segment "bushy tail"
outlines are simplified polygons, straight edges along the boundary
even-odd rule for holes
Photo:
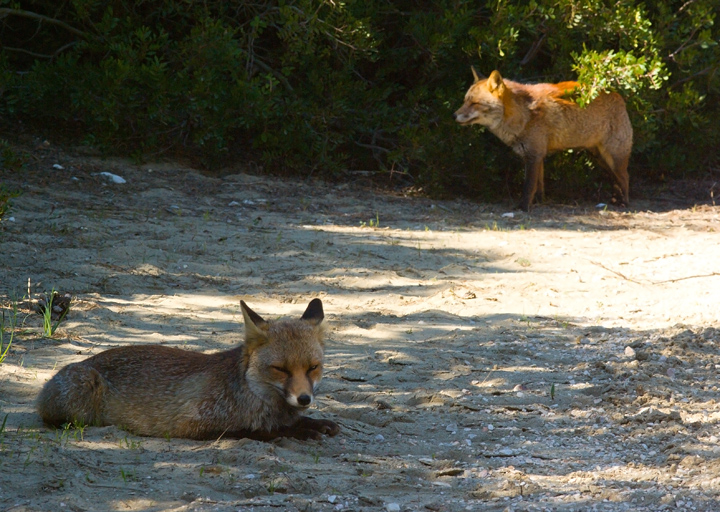
[[[78,425],[97,425],[101,423],[102,406],[107,388],[106,380],[93,368],[77,365],[68,365],[57,374],[44,386],[37,399],[37,409],[41,417],[46,424],[58,427],[69,422]]]

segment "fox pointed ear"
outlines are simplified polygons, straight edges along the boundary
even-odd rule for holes
[[[483,79],[484,77],[483,75],[478,73],[474,67],[475,66],[471,66],[471,70],[474,78],[474,82],[476,83]]]
[[[488,79],[488,89],[492,92],[499,90],[504,86],[504,83],[502,77],[498,71],[494,70]]]
[[[324,315],[322,303],[320,299],[314,298],[309,304],[301,319],[313,325],[318,325],[324,320]]]
[[[246,344],[248,348],[252,349],[266,343],[268,339],[267,332],[269,327],[268,322],[261,317],[247,306],[245,302],[241,300],[240,304],[244,319]]]

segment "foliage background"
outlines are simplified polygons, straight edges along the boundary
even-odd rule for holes
[[[649,3],[631,0],[440,1],[340,0],[203,0],[59,0],[0,0],[0,116],[7,130],[16,132],[19,122],[46,137],[55,136],[143,158],[186,153],[211,166],[250,161],[265,171],[333,177],[364,170],[389,184],[412,185],[433,194],[468,194],[488,201],[517,194],[522,177],[520,160],[490,134],[456,126],[451,117],[471,81],[470,64],[486,73],[498,68],[504,76],[523,81],[555,81],[580,78],[585,102],[600,90],[617,90],[626,97],[636,136],[630,176],[635,183],[707,176],[718,165],[720,60],[717,0],[686,0]],[[582,156],[562,154],[551,160],[549,192],[558,199],[609,195],[609,181]]]

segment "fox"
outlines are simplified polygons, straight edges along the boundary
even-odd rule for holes
[[[633,143],[633,131],[623,98],[616,92],[604,92],[583,108],[565,97],[580,86],[578,82],[568,81],[557,83],[524,84],[504,79],[496,69],[488,78],[483,78],[471,67],[474,81],[465,96],[464,103],[452,116],[460,126],[478,124],[486,127],[524,160],[525,178],[522,198],[518,208],[528,212],[537,192],[544,200],[544,159],[550,152],[578,148],[587,149],[614,178],[614,193],[625,206],[629,205],[629,175],[627,170]]]
[[[67,424],[102,426],[115,425],[137,435],[208,440],[222,437],[245,438],[267,441],[280,437],[320,440],[323,435],[336,436],[341,428],[332,420],[314,419],[301,414],[314,403],[315,392],[322,377],[324,350],[324,313],[321,299],[315,298],[309,304],[300,319],[265,320],[240,300],[244,320],[245,342],[230,350],[208,354],[159,345],[118,347],[107,350],[82,361],[65,366],[43,386],[36,403],[38,413],[46,425],[57,427]]]

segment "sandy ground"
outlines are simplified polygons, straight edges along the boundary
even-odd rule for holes
[[[243,174],[212,178],[178,165],[135,165],[43,150],[24,174],[0,171],[3,182],[25,190],[0,225],[0,300],[7,315],[14,298],[19,304],[19,328],[0,369],[0,511],[413,510],[448,511],[720,510],[720,406],[717,399],[720,364],[720,207],[638,200],[631,211],[602,211],[589,204],[581,207],[542,206],[529,215],[465,201],[438,201],[381,193],[356,186],[276,179]],[[207,352],[229,348],[242,341],[241,299],[266,318],[300,314],[313,296],[322,298],[330,325],[325,374],[313,416],[333,419],[343,426],[340,435],[317,442],[285,439],[270,443],[227,439],[211,442],[137,437],[115,427],[55,431],[42,426],[32,404],[41,386],[62,366],[115,346],[161,343]],[[52,288],[73,296],[69,313],[52,337],[42,337],[42,320],[29,306]],[[113,183],[102,171],[123,177],[127,183]]]

